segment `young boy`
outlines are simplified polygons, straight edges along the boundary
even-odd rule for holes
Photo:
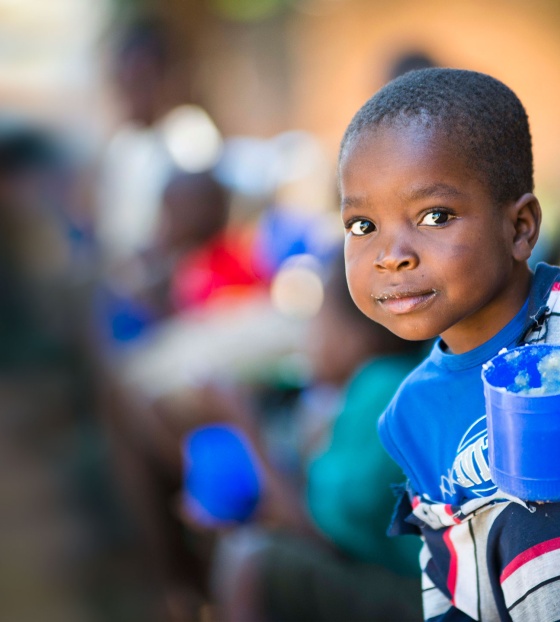
[[[440,335],[430,355],[404,382],[379,423],[382,443],[408,476],[408,494],[400,498],[392,533],[421,532],[425,543],[420,559],[423,570],[424,616],[428,621],[560,620],[560,503],[534,504],[511,497],[497,489],[490,477],[481,365],[501,350],[530,341],[560,343],[558,292],[560,288],[560,270],[541,263],[533,274],[526,264],[538,237],[541,211],[534,194],[531,140],[526,112],[514,93],[499,81],[477,72],[446,69],[428,69],[409,73],[388,84],[364,105],[349,125],[342,142],[340,157],[340,185],[346,240],[347,277],[354,302],[368,316],[408,340],[428,339]]]

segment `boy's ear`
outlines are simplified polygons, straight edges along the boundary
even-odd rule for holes
[[[542,216],[541,207],[536,197],[531,193],[526,193],[519,198],[515,203],[511,205],[511,216],[515,231],[512,250],[514,259],[518,261],[524,261],[528,260],[537,241],[539,233]]]

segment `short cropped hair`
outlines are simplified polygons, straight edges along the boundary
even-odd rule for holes
[[[373,96],[356,114],[347,128],[341,143],[340,162],[356,138],[368,131],[380,126],[395,126],[415,121],[427,127],[443,131],[461,152],[468,167],[481,176],[481,181],[487,184],[494,199],[501,205],[517,199],[534,188],[532,144],[527,114],[516,94],[503,83],[488,75],[472,71],[443,68],[430,68],[410,72],[390,82]]]

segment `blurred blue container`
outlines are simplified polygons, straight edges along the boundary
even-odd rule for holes
[[[540,501],[560,501],[560,393],[558,385],[551,387],[552,391],[534,395],[524,393],[524,389],[537,389],[542,386],[541,374],[538,367],[543,358],[553,353],[560,355],[560,346],[542,345],[525,345],[497,355],[483,367],[482,375],[486,406],[489,448],[489,463],[492,479],[497,486],[504,491],[525,500]]]
[[[139,338],[152,326],[156,323],[156,318],[151,309],[140,301],[117,294],[109,288],[101,286],[96,290],[94,305],[97,326],[102,339],[113,344],[123,344],[131,342]]]
[[[243,522],[251,518],[257,506],[261,490],[261,480],[258,470],[258,463],[249,442],[240,430],[233,426],[225,425],[211,425],[198,428],[184,439],[184,485],[185,499],[193,516],[200,522],[208,524],[220,523]]]

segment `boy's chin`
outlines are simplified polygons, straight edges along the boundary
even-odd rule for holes
[[[388,330],[404,340],[411,341],[425,341],[433,339],[439,336],[439,332],[435,330],[431,330],[427,327],[420,324],[408,323],[405,325],[393,322],[382,322],[377,318],[373,321],[376,321],[384,326]]]

